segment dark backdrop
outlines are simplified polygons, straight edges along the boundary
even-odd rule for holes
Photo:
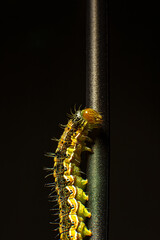
[[[50,137],[59,137],[62,131],[58,126],[59,123],[67,123],[66,114],[75,104],[85,106],[85,26],[86,16],[85,1],[72,0],[68,1],[20,1],[5,1],[1,10],[1,52],[0,56],[1,64],[0,78],[1,82],[0,94],[1,114],[1,214],[1,239],[5,240],[14,239],[18,240],[47,239],[55,239],[56,233],[52,232],[48,222],[52,219],[49,210],[49,205],[47,199],[48,190],[44,189],[44,166],[52,166],[52,161],[42,155],[46,152],[55,150],[56,144],[50,141]],[[110,93],[111,126],[110,201],[110,219],[109,240],[159,239],[159,217],[160,213],[159,202],[159,161],[160,157],[159,144],[160,129],[159,98],[160,85],[159,81],[160,73],[159,68],[160,58],[159,35],[159,18],[158,7],[154,4],[144,6],[143,2],[114,1],[109,1],[109,23],[110,33],[109,37]]]
[[[113,1],[110,1],[110,73],[111,95],[111,151],[110,196],[110,239],[118,240],[125,239],[136,240],[145,239],[160,239],[159,224],[160,209],[159,204],[160,200],[159,189],[159,185],[160,179],[159,175],[160,163],[160,122],[160,45],[159,28],[160,20],[157,6],[154,1],[150,4],[144,3],[144,1]]]

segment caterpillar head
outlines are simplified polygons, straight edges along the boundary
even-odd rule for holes
[[[90,108],[87,108],[81,111],[81,115],[85,121],[87,121],[92,128],[98,127],[101,123],[102,125],[102,116],[96,111]]]

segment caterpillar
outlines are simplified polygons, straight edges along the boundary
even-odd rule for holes
[[[65,240],[82,240],[86,236],[92,236],[91,230],[88,230],[85,224],[85,218],[91,218],[91,213],[87,209],[84,204],[88,200],[89,196],[84,192],[88,180],[81,177],[80,163],[81,161],[81,153],[84,151],[88,151],[92,153],[92,149],[86,146],[86,142],[92,142],[92,139],[87,135],[92,129],[100,127],[102,120],[102,116],[96,111],[90,108],[86,108],[86,109],[75,111],[75,113],[71,112],[70,119],[64,127],[64,131],[61,137],[58,141],[58,145],[55,153],[47,153],[47,156],[52,157],[54,161],[54,165],[52,169],[51,168],[52,173],[47,175],[54,175],[55,182],[47,185],[56,188],[48,195],[53,198],[52,202],[57,201],[59,213],[58,212],[59,227],[58,227],[60,239]],[[57,192],[57,197],[53,196],[54,192]]]

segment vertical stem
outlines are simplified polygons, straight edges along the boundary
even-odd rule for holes
[[[88,189],[90,196],[88,204],[89,209],[92,213],[92,217],[89,221],[89,227],[92,231],[92,240],[104,240],[108,239],[108,220],[109,198],[108,194],[109,192],[109,124],[109,90],[108,67],[108,6],[106,0],[87,0],[87,60],[86,58],[87,65],[86,70],[87,68],[86,79],[87,77],[86,100],[86,106],[94,109],[98,111],[102,114],[104,122],[103,123],[102,129],[101,129],[93,147],[94,154],[89,158],[89,163],[87,167],[88,178],[89,180]]]

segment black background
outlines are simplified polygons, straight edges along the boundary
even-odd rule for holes
[[[18,240],[47,239],[55,239],[56,233],[50,230],[54,227],[48,225],[51,220],[47,198],[48,191],[44,187],[44,166],[52,166],[52,161],[42,155],[46,152],[55,150],[56,144],[50,141],[50,137],[59,137],[62,131],[58,126],[59,123],[67,123],[66,114],[75,104],[85,106],[85,68],[86,64],[85,51],[86,31],[85,27],[86,15],[86,6],[85,1],[71,0],[69,1],[47,1],[43,2],[35,1],[6,1],[1,8],[1,39],[0,52],[1,68],[0,74],[1,84],[0,90],[1,118],[1,163],[1,239],[5,240],[14,239]],[[111,139],[110,188],[110,213],[109,240],[160,239],[159,226],[160,209],[159,204],[159,162],[160,158],[159,143],[160,129],[159,125],[160,119],[159,108],[160,74],[159,65],[160,61],[159,32],[159,17],[158,6],[153,3],[149,5],[140,2],[116,1],[109,1],[109,39],[110,99]]]

